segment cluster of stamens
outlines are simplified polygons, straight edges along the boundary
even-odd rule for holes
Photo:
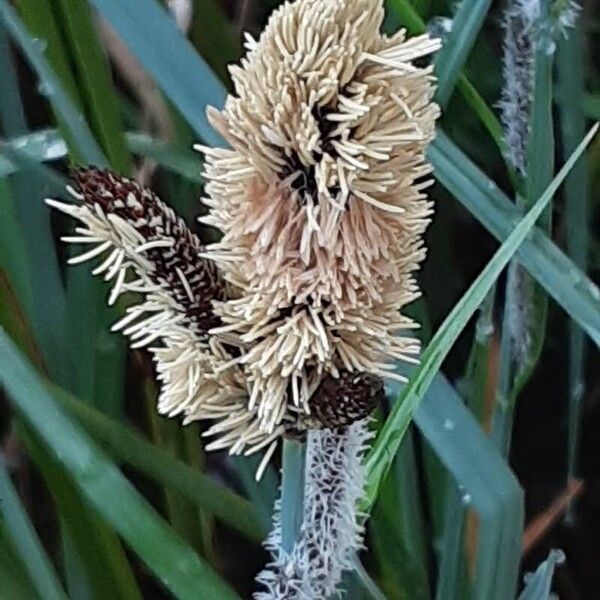
[[[259,40],[246,36],[247,55],[231,71],[234,89],[222,111],[209,109],[209,120],[231,147],[223,148],[198,147],[205,155],[205,203],[210,211],[200,220],[222,231],[221,240],[205,248],[172,209],[132,180],[92,168],[75,172],[73,194],[82,205],[49,202],[86,225],[66,240],[94,246],[70,262],[81,262],[109,254],[93,272],[114,282],[109,302],[128,291],[142,293],[143,303],[128,307],[126,316],[113,328],[123,330],[136,347],[147,346],[154,358],[161,387],[159,410],[167,415],[183,414],[185,422],[207,419],[214,422],[205,434],[217,438],[207,446],[248,454],[264,448],[269,458],[280,436],[320,427],[341,428],[367,416],[383,395],[382,377],[404,379],[396,370],[396,360],[415,362],[420,346],[410,331],[418,326],[401,311],[420,294],[413,275],[425,255],[422,237],[433,209],[426,195],[431,169],[424,156],[440,109],[432,102],[434,90],[432,67],[421,63],[440,46],[426,35],[406,40],[405,30],[390,37],[380,34],[384,11],[380,0],[303,0],[284,4],[274,12]]]

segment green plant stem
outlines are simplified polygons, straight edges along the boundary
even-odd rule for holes
[[[576,29],[570,32],[568,37],[559,42],[557,60],[559,81],[562,89],[568,90],[568,96],[564,95],[559,102],[560,118],[560,131],[564,156],[568,155],[573,149],[576,139],[585,128],[585,117],[582,109],[584,86],[584,69],[585,59],[583,25],[580,16]],[[589,224],[588,190],[586,162],[582,159],[575,164],[565,183],[566,211],[566,233],[567,251],[574,263],[584,272],[586,271],[589,240]],[[574,322],[569,322],[569,397],[567,479],[571,482],[577,475],[577,454],[582,401],[584,392],[584,372],[586,352],[584,331]]]
[[[298,537],[303,516],[304,479],[305,459],[305,444],[294,440],[285,439],[283,444],[282,461],[281,506],[281,550],[286,554],[290,554]]]

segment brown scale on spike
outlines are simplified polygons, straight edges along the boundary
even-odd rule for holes
[[[90,167],[75,169],[72,176],[76,191],[83,196],[83,202],[91,208],[98,205],[105,214],[115,214],[134,228],[146,242],[161,240],[172,240],[172,246],[150,248],[143,253],[154,268],[148,274],[153,282],[168,290],[183,310],[190,322],[203,333],[219,324],[219,319],[212,311],[212,300],[225,300],[225,287],[213,262],[199,256],[204,248],[197,237],[174,211],[151,191],[134,180],[119,175],[111,171]]]
[[[330,375],[324,377],[314,394],[310,402],[311,416],[319,422],[322,427],[333,428],[345,427],[368,416],[384,398],[384,391],[383,380],[379,377],[367,373],[342,370],[338,379]]]
[[[383,401],[385,396],[383,381],[381,377],[367,373],[341,370],[338,379],[329,374],[323,378],[310,400],[311,415],[301,415],[296,422],[287,426],[286,433],[290,438],[303,439],[307,429],[343,429],[357,421],[366,418],[373,412],[377,405]]]

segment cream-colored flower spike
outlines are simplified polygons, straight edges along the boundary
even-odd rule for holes
[[[235,298],[218,304],[216,310],[223,324],[211,331],[235,340],[242,350],[229,364],[243,367],[250,394],[248,410],[255,410],[261,430],[274,433],[292,415],[310,413],[311,396],[324,376],[337,377],[340,370],[394,377],[393,364],[396,360],[414,361],[420,346],[408,333],[416,325],[400,311],[419,294],[413,275],[425,254],[422,237],[432,210],[424,192],[431,182],[425,155],[440,110],[432,101],[434,82],[431,67],[414,64],[439,48],[439,42],[425,35],[407,39],[404,30],[389,38],[379,33],[384,11],[380,0],[299,0],[276,9],[257,42],[247,35],[247,57],[231,69],[234,89],[221,113],[211,108],[208,117],[232,149],[199,148],[206,154],[206,199],[211,214],[202,219],[225,233],[221,241],[209,247],[204,255],[216,261],[226,279],[238,292]]]
[[[121,331],[130,338],[132,348],[148,348],[155,360],[158,378],[162,384],[158,405],[159,412],[171,416],[182,414],[189,420],[195,417],[200,407],[204,418],[221,417],[225,404],[232,412],[245,395],[245,386],[230,372],[225,376],[214,376],[216,367],[229,358],[221,343],[208,335],[208,330],[220,322],[213,312],[212,300],[225,298],[225,288],[214,264],[198,256],[203,249],[198,239],[172,210],[150,191],[134,181],[111,172],[90,167],[76,170],[69,191],[78,203],[68,204],[48,199],[49,205],[79,220],[83,226],[76,227],[77,236],[62,237],[63,241],[88,246],[87,250],[69,260],[70,265],[97,259],[99,263],[92,272],[113,283],[108,304],[114,304],[118,297],[125,292],[135,292],[142,295],[144,301],[128,308],[126,316],[113,325],[112,331]]]

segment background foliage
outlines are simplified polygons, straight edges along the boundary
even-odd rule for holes
[[[194,0],[186,38],[157,0],[0,0],[0,384],[0,443],[0,597],[9,599],[208,598],[250,597],[253,577],[267,558],[259,544],[268,530],[279,477],[276,464],[258,485],[252,480],[257,461],[203,454],[197,425],[184,427],[156,416],[152,366],[145,354],[130,350],[108,327],[122,307],[105,308],[106,286],[90,276],[88,267],[64,268],[66,250],[58,238],[71,227],[44,206],[43,197],[63,197],[70,164],[99,164],[147,182],[191,222],[201,211],[201,158],[190,150],[193,141],[220,144],[205,118],[206,104],[221,105],[228,87],[226,64],[241,56],[240,31],[259,32],[276,0]],[[549,212],[527,237],[522,210],[553,195],[546,191],[557,166],[564,164],[600,112],[599,63],[588,50],[598,43],[600,12],[593,2],[585,3],[577,25],[551,55],[539,56],[531,119],[528,170],[521,178],[505,162],[497,106],[502,84],[500,1],[387,0],[386,30],[420,32],[428,25],[448,31],[436,61],[443,118],[429,157],[434,167],[436,214],[428,235],[429,256],[422,273],[423,298],[411,308],[423,324],[422,336],[428,346],[406,389],[388,388],[389,403],[378,416],[382,431],[368,459],[369,483],[365,507],[371,510],[366,549],[346,583],[349,599],[422,599],[548,599],[554,568],[567,555],[552,584],[563,599],[596,598],[600,584],[596,560],[600,553],[599,375],[600,294],[592,279],[600,272],[597,201],[600,140],[571,169]],[[536,284],[528,302],[535,326],[530,352],[519,365],[507,363],[506,278],[501,268],[512,255]],[[535,571],[524,591],[521,575]],[[207,242],[214,232],[195,228]]]

